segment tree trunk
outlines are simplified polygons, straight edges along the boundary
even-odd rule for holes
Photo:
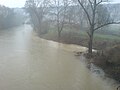
[[[92,54],[93,42],[93,33],[89,36],[88,48],[88,52],[91,56]]]
[[[58,41],[60,41],[61,36],[61,32],[59,30],[58,32]]]
[[[89,41],[89,45],[88,50],[89,48],[88,53],[92,55],[92,45],[93,41],[91,37],[90,37]]]

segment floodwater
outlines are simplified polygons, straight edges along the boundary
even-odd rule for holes
[[[73,51],[79,50],[83,51],[87,49],[86,48],[73,45],[60,44],[55,42],[50,41],[38,38],[34,33],[33,35],[32,29],[29,25],[25,25],[16,28],[12,28],[7,30],[1,30],[0,33],[0,90],[116,90],[107,81],[100,78],[91,73],[80,60],[79,58],[75,57]]]

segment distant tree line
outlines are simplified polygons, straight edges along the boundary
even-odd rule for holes
[[[14,13],[14,9],[13,9],[3,6],[0,5],[0,30],[3,29],[5,29],[13,27],[21,24],[22,23],[21,19],[22,21],[21,15],[18,15],[15,11]]]
[[[102,4],[108,2],[108,0],[51,0],[53,1],[47,0],[27,0],[25,6],[26,10],[29,14],[31,18],[32,26],[33,24],[34,30],[35,30],[41,34],[47,33],[47,30],[49,30],[49,28],[55,28],[58,33],[58,40],[60,40],[62,32],[66,26],[67,27],[71,28],[73,27],[81,29],[86,31],[89,40],[88,41],[88,51],[91,55],[92,53],[92,48],[93,44],[94,32],[98,30],[102,30],[102,28],[110,24],[119,24],[119,22],[116,22],[114,18],[113,17],[112,18],[113,14],[111,14],[110,10],[107,4]]]

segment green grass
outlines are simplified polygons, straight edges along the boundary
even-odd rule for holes
[[[75,44],[85,46],[87,47],[88,45],[88,39],[89,39],[87,34],[86,31],[78,30],[71,28],[73,29],[68,28],[64,28],[64,29],[61,34],[61,37],[60,42],[65,43],[71,44]],[[98,49],[102,49],[108,47],[110,47],[116,44],[116,43],[120,43],[120,36],[114,35],[110,35],[107,33],[106,35],[105,33],[103,34],[96,32],[94,35],[94,37],[93,48]],[[49,28],[48,34],[47,32],[46,34],[39,36],[45,39],[56,41],[58,41],[58,35],[57,28]]]
[[[86,32],[84,31],[72,29],[71,31],[69,28],[64,28],[63,32],[62,30],[62,36],[64,33],[64,35],[66,34],[70,34],[71,32],[72,37],[78,37],[81,38],[79,37],[83,38],[81,37],[85,38],[86,37],[87,38],[88,37]],[[96,33],[94,35],[94,40],[116,40],[120,41],[120,37],[115,35],[102,34]],[[49,38],[52,37],[57,37],[57,28],[50,28],[48,33],[42,36],[45,37]],[[117,31],[116,29],[115,31]],[[117,26],[117,28],[118,28],[118,27]]]
[[[120,42],[120,37],[119,36],[111,35],[98,34],[95,34],[94,37],[96,40],[119,40]]]

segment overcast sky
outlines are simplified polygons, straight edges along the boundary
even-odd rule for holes
[[[120,0],[113,0],[111,1],[116,2],[120,3]]]
[[[3,5],[7,6],[8,7],[23,7],[25,3],[26,0],[0,0],[0,4]]]
[[[8,7],[23,7],[25,3],[26,0],[0,0],[0,4],[3,5],[7,6]],[[120,3],[120,0],[111,0],[116,3]]]

